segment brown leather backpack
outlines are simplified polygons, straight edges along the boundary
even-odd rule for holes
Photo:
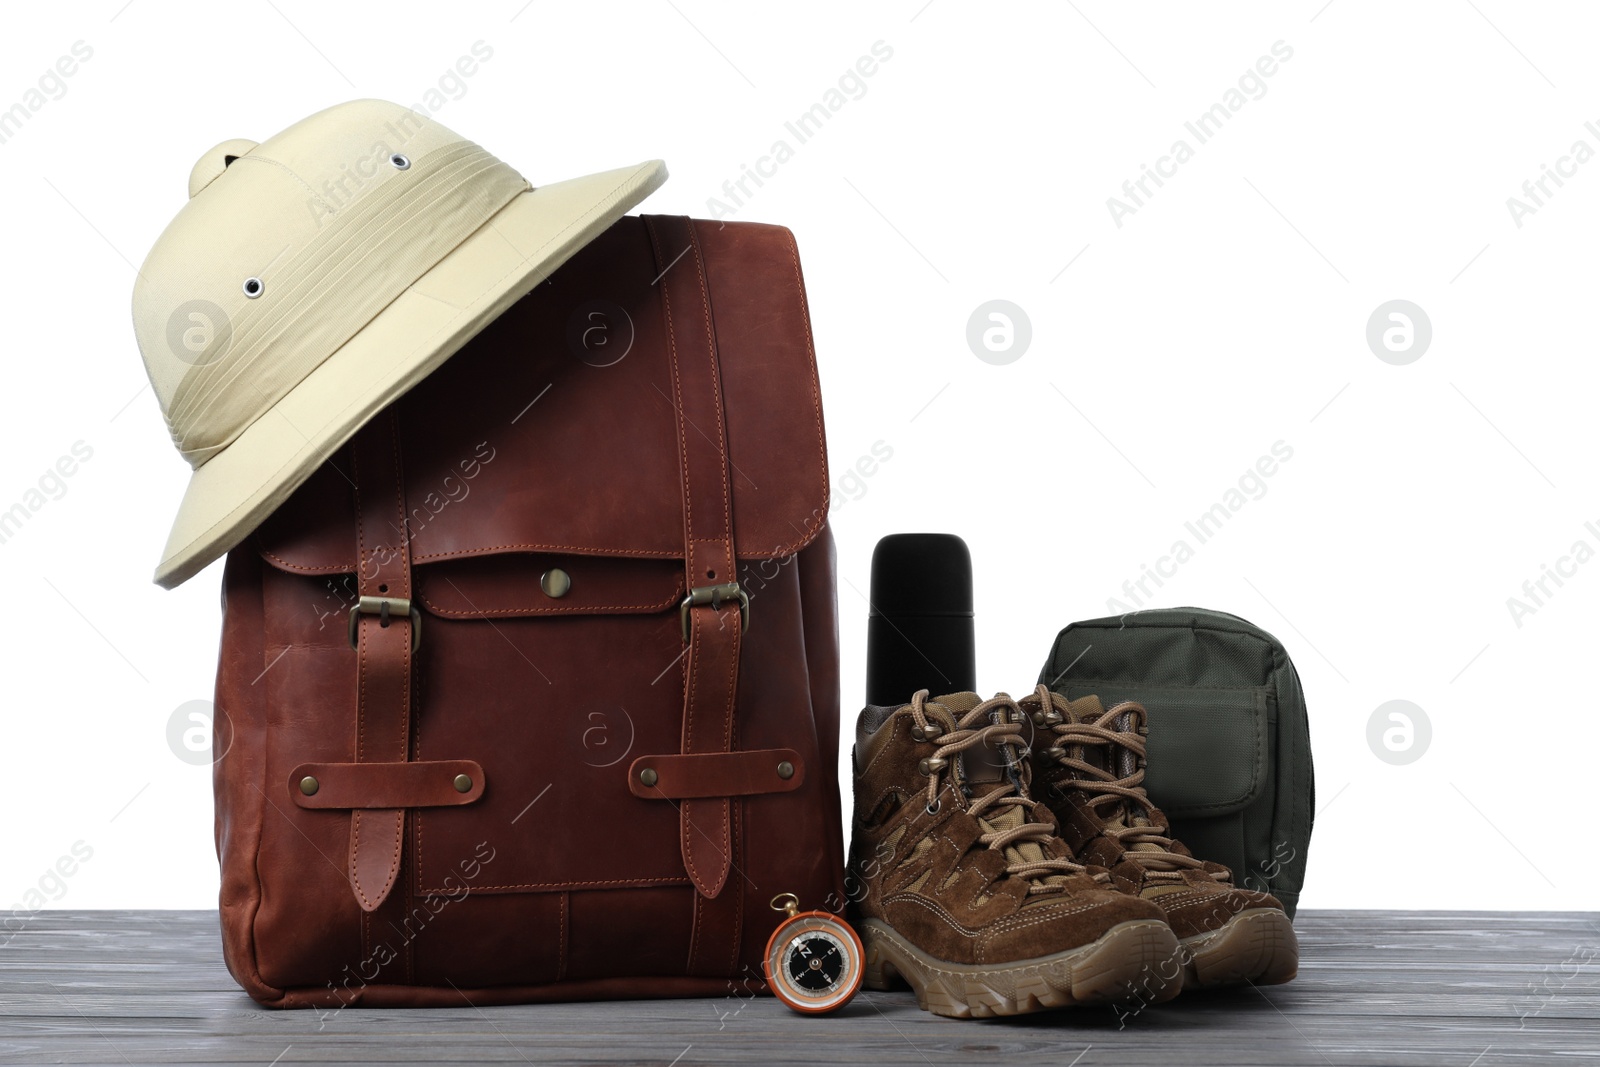
[[[780,227],[655,216],[623,218],[407,395],[374,418],[227,559],[217,706],[215,783],[223,940],[228,969],[254,999],[273,1006],[424,1005],[688,995],[744,996],[761,987],[761,952],[777,920],[767,902],[790,891],[808,908],[841,908],[843,863],[836,761],[839,689],[833,546],[826,522],[829,491],[820,400],[804,289],[792,235]]]

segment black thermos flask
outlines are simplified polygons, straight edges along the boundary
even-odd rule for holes
[[[886,706],[905,704],[918,689],[928,689],[932,697],[976,689],[973,583],[970,553],[964,541],[956,535],[935,533],[900,533],[881,538],[873,553],[867,640],[867,704]]]

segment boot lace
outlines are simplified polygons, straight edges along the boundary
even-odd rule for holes
[[[1147,712],[1143,706],[1130,700],[1118,703],[1093,720],[1075,721],[1066,699],[1040,683],[1034,694],[1041,708],[1053,710],[1055,747],[1049,750],[1056,763],[1072,772],[1057,779],[1058,788],[1083,792],[1085,805],[1103,826],[1102,833],[1123,848],[1126,855],[1153,876],[1165,880],[1180,880],[1185,869],[1206,872],[1217,881],[1227,881],[1227,874],[1205,871],[1204,861],[1173,851],[1174,839],[1166,832],[1169,828],[1149,817],[1154,810],[1144,786],[1145,773]],[[1105,769],[1070,754],[1072,747],[1104,747],[1107,753]],[[1118,749],[1133,753],[1135,770],[1130,774],[1119,777],[1112,769]]]
[[[998,852],[1024,841],[1040,845],[1041,860],[1022,858],[1007,862],[1005,874],[1029,880],[1029,894],[1060,892],[1066,889],[1055,876],[1089,873],[1087,868],[1069,859],[1049,857],[1050,842],[1058,840],[1056,825],[1027,819],[1033,802],[1024,794],[1030,775],[1021,709],[1008,695],[1002,694],[982,702],[956,720],[955,729],[942,735],[933,756],[924,763],[928,776],[926,808],[935,812],[943,779],[960,753],[985,744],[1000,752],[1005,762],[1005,777],[984,795],[969,799],[965,810],[976,819],[989,812],[991,824],[1009,810],[1015,810],[1016,825],[981,834],[978,842]],[[913,696],[910,707],[916,728],[931,734],[925,708],[929,693],[923,689]],[[1098,871],[1093,876],[1102,883],[1108,876]]]

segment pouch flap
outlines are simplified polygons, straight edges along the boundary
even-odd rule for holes
[[[399,401],[402,461],[416,578],[432,611],[462,610],[444,582],[427,578],[428,564],[503,554],[681,561],[685,526],[671,355],[665,330],[659,268],[642,218],[626,216],[595,240]],[[721,371],[736,551],[741,559],[783,558],[810,543],[825,522],[829,494],[816,368],[797,252],[787,229],[759,224],[697,222]],[[257,532],[262,557],[279,569],[305,574],[351,573],[356,569],[355,512],[346,450],[322,466]],[[528,573],[537,579],[544,559],[523,559],[517,588],[469,613],[494,614],[528,606]],[[542,606],[569,610],[603,586],[573,579],[572,600]],[[671,591],[652,582],[646,600],[665,599]],[[694,270],[692,251],[666,269]],[[642,604],[640,588],[630,585],[628,605]]]
[[[1154,803],[1172,819],[1208,818],[1240,811],[1259,799],[1267,785],[1271,708],[1269,690],[1263,687],[1228,689],[1134,687],[1125,683],[1074,680],[1061,690],[1070,698],[1095,694],[1107,708],[1123,700],[1134,700],[1147,708],[1149,728],[1146,787]]]

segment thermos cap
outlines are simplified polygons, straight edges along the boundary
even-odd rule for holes
[[[880,538],[873,555],[869,618],[874,616],[969,617],[973,615],[972,566],[970,553],[964,541],[956,535],[941,533],[897,533]]]

